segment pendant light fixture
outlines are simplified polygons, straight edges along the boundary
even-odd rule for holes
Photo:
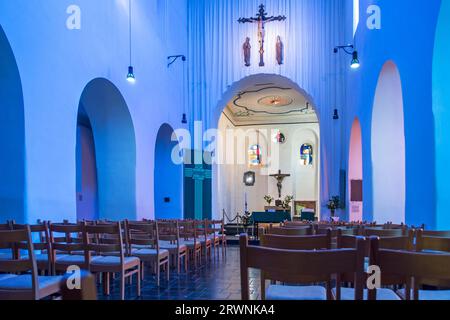
[[[132,65],[132,0],[129,0],[129,58],[130,63],[128,68],[127,81],[131,83],[135,83],[136,80],[134,72],[134,68]]]

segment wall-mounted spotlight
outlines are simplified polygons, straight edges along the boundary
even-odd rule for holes
[[[338,109],[335,109],[334,112],[333,116],[333,120],[339,120],[339,114]]]
[[[186,60],[186,56],[182,55],[173,55],[175,56],[170,56],[167,58],[169,61],[169,62],[167,67],[169,67],[174,63],[180,58],[181,58],[184,63]]]
[[[256,180],[256,176],[255,172],[249,171],[244,174],[244,182],[245,186],[251,187],[255,185]]]
[[[341,50],[345,52],[347,54],[352,56],[351,65],[350,65],[352,69],[358,69],[360,66],[360,62],[358,56],[358,51],[356,50],[355,49],[354,45],[347,45],[343,46],[338,46],[334,48],[334,53],[338,53]]]

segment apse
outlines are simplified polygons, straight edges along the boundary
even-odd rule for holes
[[[88,121],[92,130],[93,145],[89,143],[89,127],[85,131],[87,138],[85,142],[90,152],[87,161],[88,165],[81,169],[94,171],[92,147],[95,145],[95,160],[97,176],[98,208],[97,216],[101,219],[119,220],[124,218],[136,219],[136,148],[134,127],[128,107],[121,93],[108,79],[98,78],[91,81],[85,88],[80,99],[79,114],[83,115]],[[84,175],[90,176],[94,185],[93,172],[85,172]],[[77,176],[83,176],[84,173],[77,173]],[[91,211],[93,205],[91,201]]]
[[[400,223],[405,222],[405,195],[406,191],[405,174],[405,141],[402,87],[400,75],[398,68],[392,61],[388,61],[383,67],[379,77],[375,94],[372,117],[372,137],[371,141],[372,151],[373,199],[373,220],[382,223],[387,221],[395,223]]]
[[[450,42],[448,36],[448,32],[450,29],[450,5],[449,1],[442,1],[440,13],[436,31],[434,52],[433,65],[433,108],[435,123],[436,176],[437,208],[437,229],[450,229],[450,215],[448,209],[448,204],[450,200],[450,189],[448,182],[450,179],[450,172],[447,167],[450,162],[450,150],[448,146],[450,143],[450,130],[449,126],[450,120]]]
[[[348,176],[350,211],[350,221],[363,221],[363,213],[362,209],[363,193],[362,185],[363,177],[363,172],[362,139],[362,135],[360,122],[358,118],[356,118],[353,123],[351,131],[349,157]]]
[[[1,112],[0,121],[0,146],[1,150],[0,163],[0,218],[3,220],[9,220],[13,219],[17,222],[22,223],[26,222],[24,201],[25,193],[25,139],[24,116],[24,105],[21,80],[17,64],[12,49],[4,32],[0,25],[0,108]]]
[[[154,186],[154,197],[155,219],[179,219],[183,218],[183,211],[182,207],[183,199],[182,195],[183,177],[183,169],[182,165],[176,164],[172,157],[174,155],[178,160],[180,151],[177,138],[172,127],[167,124],[163,124],[160,128],[157,136],[155,148]]]
[[[290,195],[294,198],[291,203],[292,215],[301,214],[302,204],[306,203],[314,208],[317,220],[321,218],[320,205],[320,178],[321,166],[320,127],[316,110],[312,98],[294,82],[285,77],[272,74],[258,74],[244,78],[233,85],[224,95],[219,107],[218,132],[218,142],[216,156],[213,168],[213,212],[217,215],[225,210],[228,220],[235,218],[237,213],[252,212],[263,212],[268,205],[275,206],[275,200],[283,200]],[[242,182],[245,172],[254,172],[256,180],[254,186],[247,186]],[[276,179],[272,175],[281,171],[289,176],[284,179],[280,197]],[[263,199],[268,195],[274,199],[270,205]]]

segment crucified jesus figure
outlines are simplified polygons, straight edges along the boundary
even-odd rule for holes
[[[270,22],[277,21],[285,21],[287,18],[284,16],[272,16],[268,17],[265,11],[265,7],[262,3],[259,8],[259,11],[256,17],[246,18],[241,18],[237,21],[240,23],[258,23],[258,36],[260,47],[259,54],[260,52],[260,61],[259,66],[262,67],[265,65],[264,60],[264,56],[265,28],[265,24]]]

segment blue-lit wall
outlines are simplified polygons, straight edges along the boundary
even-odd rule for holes
[[[404,112],[406,167],[406,223],[417,225],[424,223],[430,228],[436,228],[436,202],[435,137],[432,94],[432,73],[433,53],[436,24],[441,2],[440,0],[425,1],[417,0],[360,0],[360,22],[355,41],[360,54],[361,68],[355,72],[347,72],[347,106],[343,115],[344,145],[349,148],[345,142],[350,141],[350,135],[352,122],[356,115],[361,121],[363,141],[364,175],[364,218],[371,221],[374,214],[373,181],[373,169],[371,143],[372,112],[377,83],[382,67],[387,61],[392,60],[397,66],[400,74],[403,92]],[[369,30],[365,24],[369,16],[366,12],[371,4],[377,4],[381,9],[381,30]],[[346,42],[352,43],[352,18],[353,0],[347,0],[347,33]],[[385,155],[389,157],[396,157],[395,153]],[[447,147],[441,144],[440,148]]]
[[[125,80],[129,58],[128,0],[51,0],[41,1],[19,0],[0,0],[0,23],[12,48],[19,70],[23,88],[24,109],[20,110],[20,94],[15,100],[17,122],[1,129],[2,148],[11,148],[15,150],[12,160],[2,153],[1,164],[6,164],[6,172],[10,175],[16,165],[19,173],[1,182],[1,188],[13,192],[14,203],[0,210],[0,220],[13,217],[21,221],[35,222],[38,217],[56,221],[76,219],[76,132],[78,108],[83,90],[90,81],[97,78],[105,78],[116,86],[124,98],[134,127],[136,155],[134,186],[126,179],[122,187],[132,187],[135,191],[133,204],[128,202],[124,207],[111,209],[114,215],[138,218],[154,216],[153,188],[154,154],[156,136],[161,124],[168,123],[175,128],[180,128],[183,109],[182,87],[183,67],[181,61],[167,69],[167,56],[174,54],[185,54],[187,45],[187,2],[183,0],[133,0],[133,54],[132,61],[138,81],[132,86]],[[67,30],[66,21],[70,15],[65,12],[72,3],[81,8],[81,30]],[[8,100],[19,91],[17,85],[14,90],[0,90],[2,94],[9,91]],[[22,209],[20,195],[25,194],[26,209]],[[2,97],[2,114],[7,100]],[[23,116],[25,120],[25,136],[23,130]],[[26,192],[24,192],[24,177],[26,177]],[[2,135],[6,129],[9,137]],[[1,44],[2,54],[4,46],[2,38]]]
[[[435,41],[433,68],[433,108],[435,120],[435,127],[436,139],[435,144],[436,154],[437,204],[437,228],[446,230],[450,229],[450,213],[449,209],[450,197],[450,171],[448,167],[450,162],[450,69],[450,1],[442,1],[442,5],[438,22]]]
[[[24,198],[25,196],[25,152],[24,145],[25,141],[24,114],[24,110],[21,80],[15,59],[7,38],[0,24],[0,217],[6,216],[10,219],[14,219],[19,223],[24,222],[25,218]]]

